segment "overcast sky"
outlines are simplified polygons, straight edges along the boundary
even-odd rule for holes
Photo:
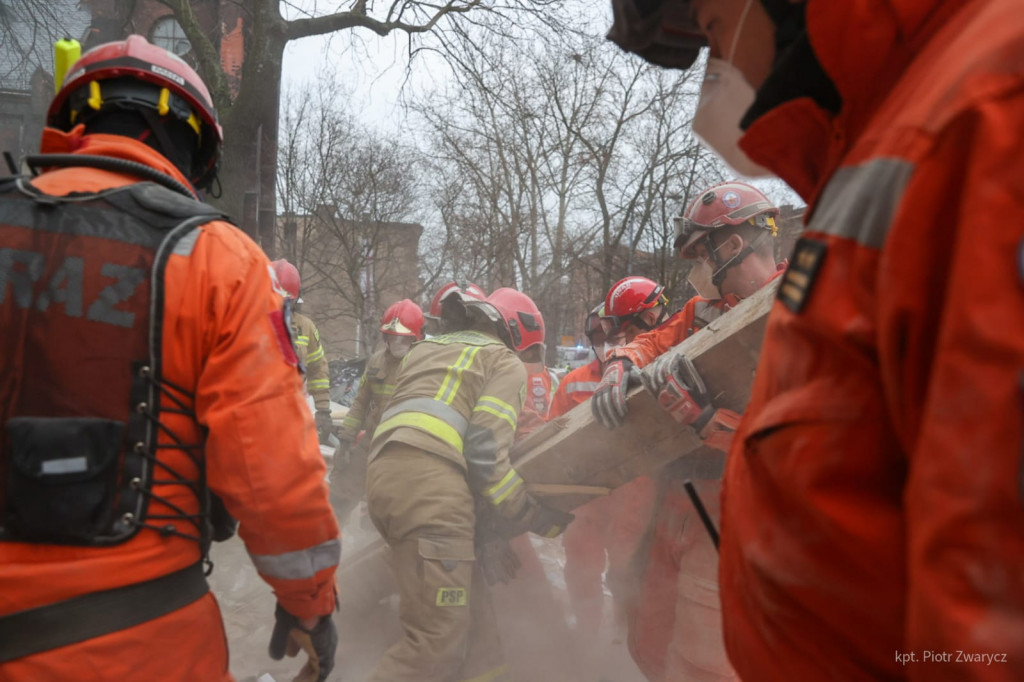
[[[326,65],[332,66],[335,72],[335,83],[317,83],[323,87],[334,87],[349,95],[350,108],[360,121],[383,131],[398,131],[407,119],[402,106],[403,92],[406,98],[413,92],[426,91],[444,82],[446,67],[439,57],[430,53],[420,53],[409,69],[407,35],[394,33],[382,38],[364,28],[340,32],[329,36],[316,36],[288,43],[284,60],[283,95],[291,87],[298,88],[308,82],[318,82]],[[778,205],[786,204],[801,205],[805,203],[781,180],[753,181]],[[595,31],[603,31],[610,20],[610,9],[607,17],[595,16]]]

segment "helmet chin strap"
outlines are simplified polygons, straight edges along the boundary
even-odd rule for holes
[[[762,231],[749,243],[744,246],[738,253],[719,264],[717,251],[709,248],[708,251],[712,254],[716,267],[712,274],[712,284],[720,291],[723,283],[728,274],[728,270],[739,265],[754,252],[754,248],[761,243],[768,233]],[[710,246],[711,242],[709,234],[707,238]]]

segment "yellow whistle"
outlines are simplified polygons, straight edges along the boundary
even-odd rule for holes
[[[54,47],[54,80],[55,92],[59,92],[65,77],[71,67],[81,56],[81,46],[78,40],[70,39],[60,39],[55,42]]]

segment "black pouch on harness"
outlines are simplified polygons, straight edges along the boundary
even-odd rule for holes
[[[86,543],[108,529],[113,519],[118,470],[117,464],[124,424],[118,421],[94,418],[15,417],[8,421],[9,452],[11,457],[7,478],[6,503],[2,525],[16,539],[34,542]]]

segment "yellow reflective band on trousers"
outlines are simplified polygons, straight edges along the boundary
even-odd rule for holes
[[[480,346],[470,346],[463,349],[459,357],[455,363],[447,368],[448,370],[439,390],[435,396],[435,399],[447,404],[451,404],[461,384],[462,376],[463,372],[472,365],[473,360],[480,350]]]
[[[518,414],[516,409],[511,405],[493,396],[481,396],[473,409],[474,412],[485,412],[498,417],[506,421],[514,430],[517,426]]]
[[[514,469],[510,469],[508,473],[498,483],[488,490],[486,494],[493,504],[496,506],[505,500],[517,487],[523,483],[523,479],[519,475]]]
[[[417,429],[430,434],[456,449],[461,455],[463,451],[463,437],[454,427],[440,419],[431,415],[415,412],[402,412],[389,418],[381,423],[374,433],[374,440],[390,430],[402,427],[408,427]]]
[[[329,379],[317,379],[308,382],[308,387],[310,390],[321,389],[329,389]]]
[[[507,666],[503,664],[488,671],[480,675],[469,678],[464,678],[459,682],[496,682],[500,680],[508,679],[509,672]]]

